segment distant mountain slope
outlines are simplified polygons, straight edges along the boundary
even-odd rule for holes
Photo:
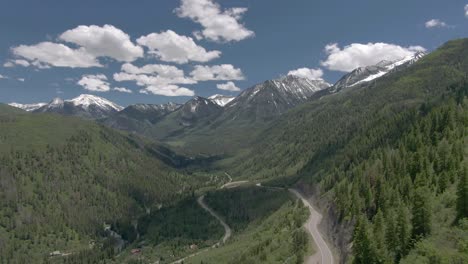
[[[157,138],[163,139],[187,133],[193,129],[199,127],[206,127],[218,117],[223,112],[223,108],[209,99],[197,96],[188,101],[175,111],[169,114],[163,119],[151,128],[151,134]]]
[[[275,80],[271,80],[254,86],[245,90],[237,97],[222,108],[210,107],[209,114],[198,115],[199,122],[189,122],[184,125],[186,118],[182,118],[180,111],[185,110],[186,114],[191,115],[188,104],[183,108],[169,115],[152,129],[153,134],[183,151],[191,154],[202,153],[209,155],[232,153],[238,150],[251,145],[256,136],[266,125],[291,109],[309,100],[314,94],[327,88],[330,85],[322,80],[311,80],[294,76],[288,76]],[[210,104],[204,103],[205,107]]]
[[[167,115],[175,111],[181,107],[181,104],[171,103],[165,104],[137,104],[131,105],[116,113],[102,120],[102,123],[108,126],[118,129],[141,134],[146,136],[146,131],[151,128],[151,126],[155,124],[162,119]]]
[[[329,89],[333,92],[337,92],[347,88],[355,86],[360,84],[364,84],[370,82],[379,78],[393,71],[397,70],[401,70],[413,64],[426,55],[426,54],[422,52],[418,52],[412,56],[410,56],[394,61],[382,61],[375,65],[365,67],[361,67],[356,69],[342,77],[338,82],[333,85],[334,86]]]
[[[193,126],[197,122],[204,119],[209,119],[221,113],[223,109],[219,105],[213,102],[209,99],[198,96],[187,102],[177,111],[174,113],[178,116],[180,123],[184,126]]]
[[[33,112],[40,113],[55,113],[65,115],[69,115],[78,116],[86,118],[95,119],[107,117],[123,109],[124,108],[104,98],[92,95],[87,94],[83,94],[75,98],[68,100],[63,100],[59,98],[55,98],[49,103],[41,107],[34,110]]]
[[[226,105],[226,113],[231,119],[242,118],[264,120],[277,116],[284,113],[290,109],[306,101],[315,93],[331,86],[322,80],[312,80],[295,76],[288,75],[279,79],[266,81],[245,90],[236,98]]]

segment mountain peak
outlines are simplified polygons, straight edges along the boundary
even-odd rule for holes
[[[112,109],[116,111],[119,111],[123,109],[123,107],[112,102],[104,98],[98,96],[87,94],[82,94],[77,97],[66,101],[71,103],[76,106],[80,106],[84,108],[88,108],[92,105],[98,106],[98,107],[106,109]]]

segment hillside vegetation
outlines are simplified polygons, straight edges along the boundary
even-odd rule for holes
[[[131,229],[131,222],[147,211],[172,202],[185,193],[188,189],[201,183],[199,176],[191,178],[166,165],[145,149],[145,142],[125,135],[93,123],[74,118],[55,115],[30,114],[2,105],[0,111],[0,203],[0,263],[23,263],[34,259],[36,263],[48,259],[49,252],[56,251],[75,254],[82,250],[87,250],[92,246],[96,252],[103,245],[100,239],[104,236],[104,224],[110,224],[115,229]]]
[[[287,190],[274,190],[256,187],[241,187],[239,188],[218,191],[209,193],[206,197],[207,204],[221,214],[233,230],[233,236],[226,244],[221,247],[207,251],[185,261],[187,263],[253,263],[302,263],[305,255],[310,253],[310,238],[302,227],[308,216],[308,210],[299,200],[295,200]]]

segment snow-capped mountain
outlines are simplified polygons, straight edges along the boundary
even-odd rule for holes
[[[217,104],[222,107],[223,107],[233,100],[236,97],[227,96],[219,94],[216,94],[209,97],[207,98],[209,99],[213,102]]]
[[[67,102],[72,103],[73,105],[77,107],[81,107],[85,109],[87,109],[91,107],[97,107],[104,110],[113,111],[119,111],[123,109],[123,107],[112,102],[104,98],[92,95],[87,94],[83,94],[79,96],[70,100],[64,101]]]
[[[411,65],[423,57],[426,54],[422,52],[418,52],[411,56],[408,56],[398,60],[392,61],[383,60],[375,65],[368,66],[364,67],[360,67],[345,75],[331,88],[331,92],[337,92],[341,90],[346,88],[351,87],[372,81],[377,79],[393,71],[401,69],[407,67]]]
[[[104,98],[92,95],[87,94],[83,94],[75,98],[68,100],[64,100],[60,98],[55,98],[49,103],[44,105],[32,111],[34,112],[48,112],[61,114],[68,115],[74,115],[94,119],[106,117],[119,111],[120,111],[124,108]]]
[[[27,104],[23,104],[12,102],[14,103],[9,103],[9,105],[14,107],[22,109],[29,112],[33,111],[46,105],[48,104],[46,103],[41,103]]]
[[[242,116],[258,119],[266,119],[283,113],[301,103],[306,101],[317,92],[330,87],[328,83],[323,80],[313,80],[296,76],[289,75],[279,79],[266,81],[245,90],[236,98],[226,105],[227,110],[232,117],[230,118],[236,118]]]

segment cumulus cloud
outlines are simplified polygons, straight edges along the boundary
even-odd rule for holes
[[[0,79],[7,79],[7,77],[0,74]]]
[[[130,36],[121,30],[111,25],[98,26],[94,25],[89,26],[81,25],[73,29],[66,31],[59,36],[59,39],[68,42],[81,46],[85,51],[97,57],[109,57],[119,61],[123,61],[128,62],[136,60],[138,58],[143,57],[143,48],[132,43]]]
[[[163,86],[149,86],[144,89],[140,90],[140,93],[160,95],[167,96],[193,96],[195,95],[194,91],[187,88],[176,86],[178,85],[165,85]]]
[[[194,70],[190,74],[194,80],[199,81],[222,80],[222,81],[235,80],[244,80],[245,78],[240,68],[236,68],[230,64],[221,64],[223,65],[206,66],[196,65]]]
[[[438,19],[432,19],[430,20],[425,23],[425,27],[428,28],[434,28],[438,27],[441,28],[449,26],[444,22]]]
[[[241,89],[236,86],[232,81],[230,81],[224,84],[217,84],[217,88],[221,90],[232,91],[240,91]]]
[[[106,76],[102,74],[99,74],[95,75],[83,75],[81,79],[76,83],[81,86],[85,89],[90,91],[101,92],[106,92],[110,90],[110,86]]]
[[[133,93],[132,90],[122,87],[116,87],[112,89],[119,92],[128,93]]]
[[[175,11],[178,16],[182,18],[188,18],[199,24],[203,27],[203,30],[194,32],[195,37],[198,39],[205,38],[214,41],[239,41],[254,36],[254,32],[246,28],[240,21],[243,14],[249,9],[236,7],[223,10],[220,5],[212,0],[181,0],[181,4]]]
[[[311,80],[315,80],[319,79],[322,80],[323,72],[323,70],[322,69],[302,68],[298,68],[300,69],[293,70],[288,72],[288,75],[291,75],[309,79]]]
[[[139,67],[129,63],[127,63],[122,65],[120,73],[113,74],[116,81],[136,81],[138,85],[142,86],[155,85],[180,84],[193,84],[197,82],[185,76],[184,71],[176,67],[171,65],[157,64],[150,64]]]
[[[25,78],[17,78],[17,80],[21,82],[25,82]]]
[[[172,65],[154,64],[150,64],[139,67],[129,63],[127,63],[121,66],[121,72],[113,74],[113,79],[120,82],[125,81],[135,81],[137,85],[146,87],[139,92],[143,93],[148,93],[167,96],[190,96],[194,95],[194,91],[183,87],[179,87],[178,84],[193,84],[198,82],[185,76],[184,71]]]
[[[468,19],[468,4],[466,4],[464,8],[465,14],[465,15]]]
[[[31,65],[28,61],[22,59],[18,59],[16,60],[10,60],[4,63],[3,67],[15,67],[17,65],[25,67],[27,67]]]
[[[206,62],[218,58],[221,54],[221,52],[216,50],[212,51],[208,51],[204,48],[196,44],[191,37],[183,36],[179,35],[172,30],[168,30],[160,33],[152,33],[146,36],[140,37],[137,41],[138,44],[148,47],[151,53],[156,55],[161,60],[167,62],[173,62],[181,64],[191,61],[202,62]]]
[[[387,60],[392,61],[413,55],[417,52],[425,51],[426,49],[420,46],[416,46],[404,47],[392,44],[384,43],[370,43],[364,44],[356,43],[340,48],[336,42],[332,44],[328,44],[324,49],[328,56],[327,59],[321,62],[321,65],[331,70],[346,72],[352,71],[357,68],[376,64],[383,60]]]
[[[76,49],[72,49],[64,45],[50,42],[42,42],[35,45],[22,45],[11,48],[14,55],[21,57],[38,66],[44,65],[45,68],[48,65],[59,67],[83,68],[92,67],[102,67],[102,65],[97,61],[95,57],[88,53],[82,48]]]

